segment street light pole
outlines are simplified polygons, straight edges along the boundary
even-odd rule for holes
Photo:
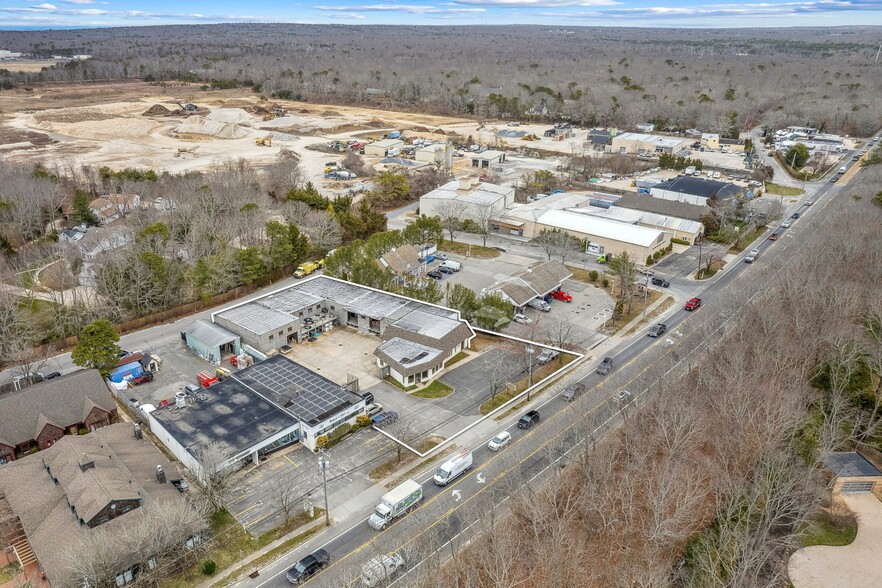
[[[532,356],[534,352],[534,348],[532,346],[528,346],[526,349],[528,360],[528,380],[527,401],[531,400],[530,399],[530,389],[532,386]]]
[[[643,310],[641,322],[645,321],[647,300],[648,295],[649,277],[648,275],[644,275],[644,297]]]
[[[330,526],[328,503],[328,496],[326,472],[330,465],[329,457],[322,450],[319,455],[318,460],[318,466],[322,473],[324,494],[325,518],[325,522],[326,526]]]

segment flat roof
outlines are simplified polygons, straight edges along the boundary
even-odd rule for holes
[[[640,133],[625,132],[618,135],[613,139],[621,139],[633,141],[647,142],[664,147],[675,147],[686,141],[683,138],[667,137],[655,135]]]
[[[505,155],[505,152],[500,151],[496,150],[488,150],[483,152],[472,155],[471,159],[491,159],[500,157]]]
[[[236,373],[233,377],[256,392],[283,407],[299,419],[312,426],[345,409],[357,404],[361,401],[361,397],[338,384],[282,355],[276,355]]]
[[[215,315],[230,321],[238,326],[258,335],[268,333],[289,325],[297,320],[297,317],[265,306],[256,301],[252,301],[244,304],[220,311]]]
[[[524,204],[522,203],[514,203],[498,216],[500,220],[511,219],[525,220],[534,222],[546,212],[549,210],[556,210],[579,207],[587,203],[590,199],[588,194],[581,192],[567,192],[569,193],[553,194],[540,200]]]
[[[643,223],[674,230],[693,233],[702,231],[702,224],[696,221],[644,211],[614,206],[607,208],[589,206],[584,208],[570,209],[570,211],[627,223]]]
[[[506,195],[515,189],[510,187],[481,182],[468,190],[460,190],[458,179],[443,185],[422,196],[421,199],[454,199],[468,203],[485,206],[493,205],[501,199],[504,199]]]
[[[375,354],[388,363],[393,364],[398,372],[407,376],[422,370],[428,365],[434,365],[444,351],[426,345],[396,337],[384,342],[375,350]]]
[[[372,143],[368,146],[374,146],[387,148],[391,148],[404,143],[399,139],[393,139],[389,138]]]
[[[603,219],[581,213],[562,210],[549,210],[538,219],[538,223],[566,230],[646,247],[656,243],[662,234],[659,230],[642,227],[613,220]]]

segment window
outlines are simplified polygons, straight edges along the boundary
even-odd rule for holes
[[[156,568],[156,557],[152,557],[147,560],[147,566],[149,570],[152,570]]]
[[[115,580],[116,582],[116,586],[121,587],[130,583],[134,580],[134,569],[129,569],[123,573],[116,576]]]
[[[293,328],[294,327],[289,326],[287,330],[288,332],[292,332]]]
[[[132,509],[131,505],[126,505],[126,506],[122,508],[122,513],[126,513],[132,510]]]
[[[271,333],[268,338],[268,339],[272,341],[274,338],[274,337]]]
[[[278,333],[278,334],[280,337],[283,336],[284,332],[285,331],[281,330]]]
[[[333,310],[331,311],[335,310],[335,306],[333,305],[331,305],[330,308],[330,310]]]

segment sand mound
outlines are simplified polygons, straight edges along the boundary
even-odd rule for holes
[[[447,133],[441,129],[437,129],[431,134],[441,135],[445,135],[445,137]]]
[[[415,126],[411,128],[412,131],[419,132],[429,132],[428,128],[421,126]]]
[[[232,123],[237,124],[250,123],[253,119],[252,115],[241,108],[224,108],[222,109],[214,110],[204,117],[207,120],[222,123]]]
[[[237,124],[220,122],[216,120],[211,120],[207,117],[197,116],[192,116],[175,128],[176,132],[184,134],[199,134],[212,136],[223,139],[233,139],[242,138],[248,136],[248,131]],[[221,111],[214,111],[208,116],[212,116]]]
[[[339,112],[332,110],[326,110],[321,113],[321,116],[328,117],[342,117],[342,116]]]
[[[373,118],[365,125],[372,128],[386,128],[391,126],[390,124],[377,118]]]
[[[160,104],[155,104],[142,114],[145,116],[165,116],[171,114],[171,110]]]
[[[271,111],[266,108],[258,106],[254,106],[249,109],[245,109],[252,113],[258,115],[263,115],[271,113],[269,112]]]

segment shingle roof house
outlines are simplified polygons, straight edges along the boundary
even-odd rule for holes
[[[93,430],[106,426],[117,419],[117,406],[98,370],[91,369],[79,371],[33,385],[20,391],[0,396],[0,464],[13,461],[33,448],[42,450],[51,446],[66,434],[75,434],[82,428]]]
[[[45,451],[0,467],[0,504],[17,518],[17,536],[5,538],[15,541],[15,552],[20,559],[30,546],[50,584],[58,586],[80,584],[72,575],[70,559],[73,546],[98,539],[96,533],[130,531],[144,519],[146,506],[187,508],[173,482],[181,479],[175,467],[144,437],[136,438],[131,424],[118,423],[84,436],[66,436]],[[103,542],[104,548],[116,552],[103,554],[103,559],[123,564],[121,570],[108,570],[115,575],[152,556],[148,553],[133,553],[119,542]],[[157,475],[157,466],[161,466],[163,477]]]
[[[564,280],[572,276],[572,272],[559,262],[555,261],[544,261],[501,282],[490,289],[498,291],[514,305],[520,307],[534,298],[543,296],[561,285]]]

